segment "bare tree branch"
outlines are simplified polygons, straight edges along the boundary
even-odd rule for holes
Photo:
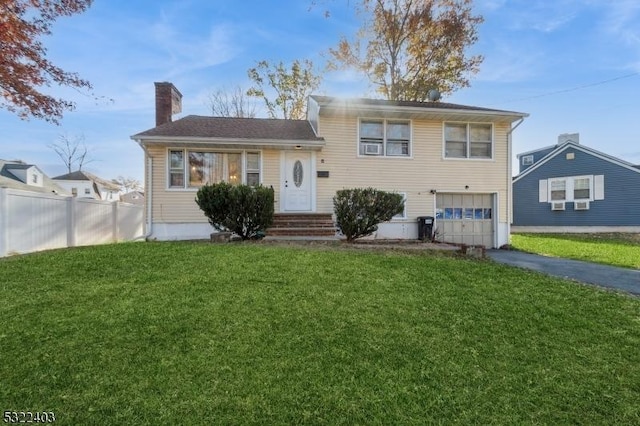
[[[67,169],[67,172],[70,173],[77,170],[80,171],[84,165],[93,161],[89,156],[88,158],[89,152],[85,143],[85,136],[81,134],[72,137],[67,134],[60,134],[57,142],[48,146],[50,148],[55,152],[62,161]]]
[[[246,93],[239,85],[231,90],[225,88],[219,89],[209,95],[209,107],[213,116],[247,118],[254,118],[256,115],[256,107],[254,103],[248,99]]]

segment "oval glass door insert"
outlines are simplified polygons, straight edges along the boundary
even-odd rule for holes
[[[293,178],[295,186],[299,188],[302,184],[303,180],[303,166],[300,160],[296,160],[294,164],[293,171]]]

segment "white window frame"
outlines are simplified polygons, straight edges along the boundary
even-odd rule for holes
[[[377,157],[406,159],[413,157],[413,125],[412,120],[402,119],[390,119],[378,118],[360,117],[358,120],[357,154],[357,156],[363,158]],[[408,154],[394,155],[387,154],[388,149],[387,148],[388,141],[387,140],[387,125],[397,123],[407,124],[409,127]],[[363,142],[361,136],[361,126],[363,122],[377,122],[382,123],[382,140],[381,144],[382,148],[380,154],[365,154],[361,153],[361,146],[368,143],[373,143],[378,144],[378,142]]]
[[[463,160],[486,161],[493,161],[495,157],[495,128],[494,123],[480,122],[443,121],[442,136],[443,143],[442,154],[444,160]],[[471,156],[471,152],[470,125],[490,126],[491,139],[490,142],[490,157],[483,157]],[[446,133],[447,125],[465,125],[466,127],[465,153],[465,157],[447,156],[447,140]]]
[[[189,185],[189,170],[188,165],[190,152],[228,154],[239,154],[241,157],[240,162],[242,169],[241,173],[242,177],[240,183],[247,184],[247,173],[259,173],[258,183],[262,185],[263,179],[263,154],[261,150],[206,149],[192,148],[167,148],[166,163],[166,189],[169,191],[189,191],[193,192],[199,190],[201,187]],[[182,169],[171,168],[171,152],[182,152]],[[257,171],[254,169],[249,170],[247,166],[247,154],[258,154],[259,169]],[[171,186],[171,174],[172,170],[175,172],[181,171],[183,179],[183,186]],[[224,164],[224,172],[228,174],[228,164]]]
[[[565,177],[561,178],[553,178],[548,180],[548,199],[550,203],[557,202],[563,202],[568,200],[568,194],[570,194],[568,181],[569,179]],[[562,198],[554,199],[552,198],[553,186],[553,182],[564,182],[564,188],[565,196]]]
[[[575,176],[571,178],[572,184],[572,191],[571,195],[573,200],[578,201],[593,201],[594,197],[594,188],[593,175],[588,175],[584,176]],[[589,197],[585,198],[575,198],[575,180],[582,180],[588,180],[589,184]]]
[[[169,148],[167,151],[167,168],[166,185],[167,189],[172,190],[184,190],[188,187],[186,183],[186,154],[185,149],[175,149]],[[171,166],[171,156],[173,152],[180,152],[182,155],[182,167],[178,168],[177,167],[173,168]],[[182,173],[182,186],[171,186],[171,177],[172,173]]]
[[[557,178],[552,178],[548,179],[547,192],[547,199],[549,203],[565,201],[565,202],[584,201],[594,201],[594,194],[595,190],[594,185],[594,175],[581,175],[579,176],[572,176]],[[589,182],[589,198],[575,198],[575,180],[587,179]],[[552,186],[552,182],[558,182],[563,180],[565,183],[565,195],[564,199],[558,199],[554,200],[551,198]]]
[[[258,173],[258,185],[262,184],[262,175],[263,177],[262,168],[262,159],[263,157],[261,152],[257,151],[243,151],[243,168],[244,172],[243,174],[244,178],[243,183],[247,185],[248,179],[248,175]],[[249,154],[258,154],[258,169],[250,169],[248,163],[248,158]]]
[[[532,155],[527,155],[520,157],[522,158],[522,162],[520,163],[524,166],[527,165],[531,165],[533,164],[534,156]]]
[[[407,193],[405,192],[395,192],[403,196],[403,206],[404,204],[403,212],[400,214],[394,215],[391,220],[406,220],[407,218]]]

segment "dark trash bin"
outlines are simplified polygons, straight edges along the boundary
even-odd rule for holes
[[[418,240],[423,240],[431,241],[433,233],[434,217],[430,216],[421,216],[417,218],[418,222]]]

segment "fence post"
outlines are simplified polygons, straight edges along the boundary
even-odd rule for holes
[[[66,223],[67,229],[67,247],[76,247],[76,209],[77,201],[76,197],[67,197],[67,219]]]
[[[0,257],[6,256],[8,251],[8,214],[9,210],[8,205],[8,197],[6,188],[0,188]]]

